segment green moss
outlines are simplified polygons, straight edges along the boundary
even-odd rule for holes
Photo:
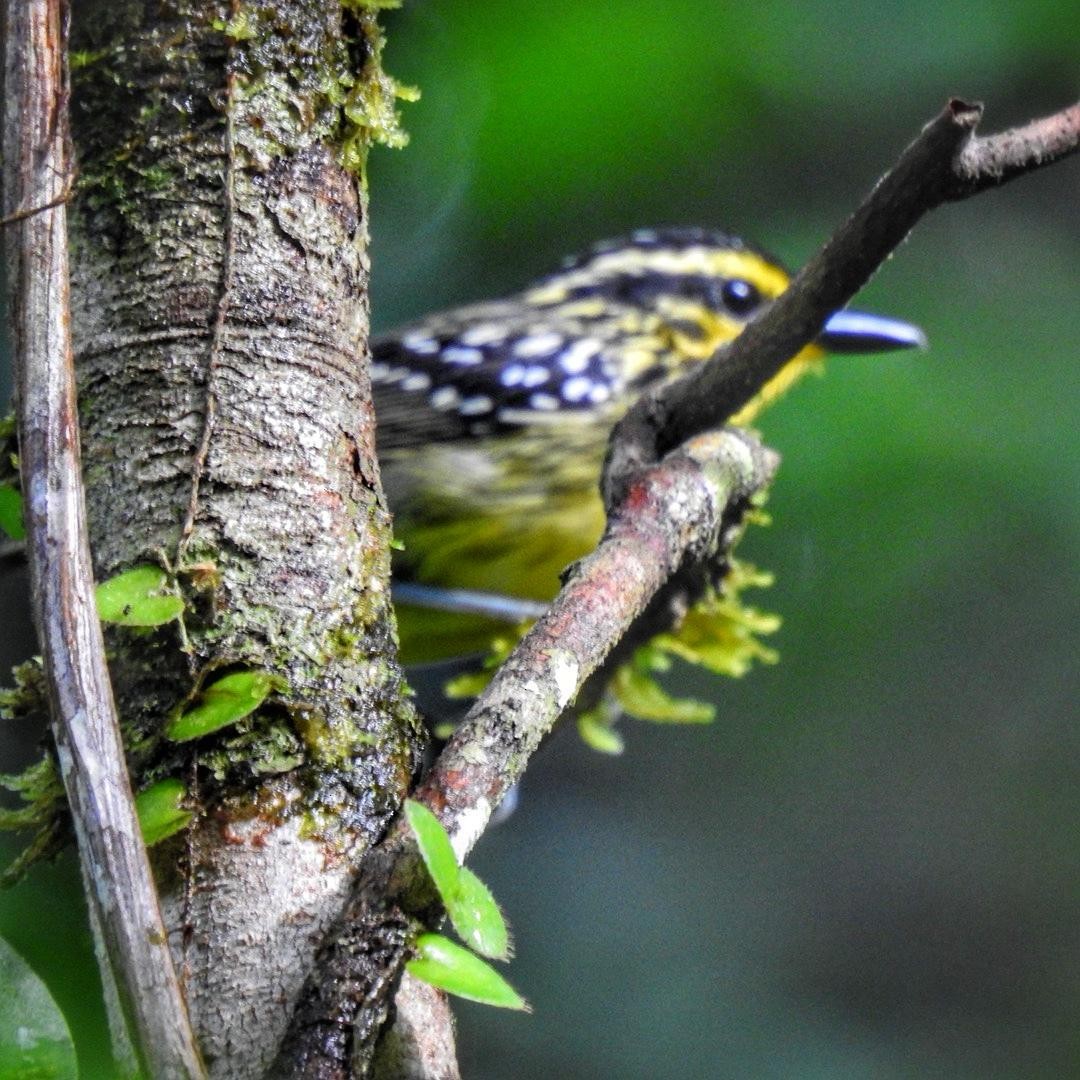
[[[305,762],[304,746],[287,719],[279,713],[273,716],[265,714],[250,717],[238,723],[228,734],[216,740],[212,747],[200,751],[199,761],[219,783],[234,790],[242,789],[254,779],[288,774]]]
[[[247,11],[242,9],[228,20],[214,19],[211,24],[214,29],[222,32],[228,38],[235,42],[250,40],[256,36],[256,32],[251,20],[251,14]]]
[[[93,64],[97,63],[109,55],[109,49],[101,49],[97,50],[72,50],[68,56],[69,69],[74,72]]]
[[[122,256],[156,245],[171,253],[189,230],[198,236],[215,227],[201,204],[186,212],[180,189],[195,182],[217,188],[226,124],[231,118],[237,198],[247,198],[253,173],[275,166],[283,156],[327,148],[359,175],[368,144],[405,142],[393,103],[411,95],[381,70],[383,39],[375,14],[387,3],[346,1],[300,19],[297,4],[245,3],[230,17],[222,5],[202,6],[184,0],[143,24],[117,13],[79,31],[79,47],[96,50],[95,61],[80,68],[73,105],[82,165],[80,212],[83,237]],[[261,814],[266,790],[289,793],[272,812],[298,807],[319,830],[372,829],[372,813],[390,816],[412,772],[417,720],[396,668],[378,657],[391,654],[388,594],[373,589],[344,604],[341,622],[330,630],[282,621],[282,610],[250,600],[266,594],[257,560],[234,548],[212,549],[195,534],[179,567],[160,559],[184,600],[183,618],[152,632],[107,629],[129,762],[137,787],[186,773],[194,751],[162,737],[168,719],[197,705],[202,690],[225,671],[254,670],[284,682],[245,716],[199,736],[200,798]],[[356,507],[357,523],[367,523],[357,577],[385,580],[383,511],[363,501]],[[162,216],[161,206],[176,196],[180,218]],[[101,408],[88,398],[82,407],[91,424]],[[124,449],[113,444],[97,447],[105,458]],[[161,553],[148,550],[138,557],[156,563]],[[226,96],[224,64],[232,76]]]
[[[292,712],[294,725],[311,756],[311,760],[322,768],[335,769],[347,765],[355,756],[359,746],[377,746],[378,740],[375,736],[358,729],[353,724],[331,721],[323,710],[296,708]]]
[[[342,7],[347,10],[362,12],[376,12],[380,10],[386,10],[399,9],[402,5],[402,0],[342,0]]]
[[[0,885],[7,886],[19,880],[28,867],[40,859],[54,854],[62,844],[65,833],[66,796],[56,764],[51,755],[46,754],[17,774],[0,775],[0,787],[16,795],[21,805],[0,810],[0,829],[34,832],[30,844],[0,876]],[[0,718],[44,726],[49,716],[44,675],[39,662],[34,659],[13,669],[14,686],[0,691]]]
[[[418,88],[400,84],[385,72],[382,66],[382,54],[386,40],[378,24],[375,13],[381,4],[351,4],[356,13],[357,34],[364,47],[365,60],[341,106],[345,122],[340,145],[343,163],[351,171],[362,173],[368,148],[374,143],[396,148],[404,147],[409,141],[395,104],[398,100],[415,101],[421,96]]]

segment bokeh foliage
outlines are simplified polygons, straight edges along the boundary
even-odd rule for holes
[[[475,865],[515,916],[519,942],[513,978],[537,1009],[531,1018],[460,1006],[463,1068],[469,1078],[538,1077],[1027,1077],[1077,1075],[1080,972],[1077,935],[1080,735],[1076,729],[1080,546],[1077,274],[1080,228],[1076,161],[929,217],[862,295],[859,304],[920,322],[932,340],[928,354],[839,360],[764,416],[760,427],[785,460],[770,503],[774,526],[753,532],[745,555],[778,575],[766,602],[784,616],[780,664],[739,680],[679,687],[718,702],[714,726],[681,730],[633,725],[622,759],[600,758],[566,731],[528,776],[518,817],[483,843]],[[425,95],[404,112],[413,143],[402,153],[377,150],[371,162],[375,324],[384,328],[432,309],[513,290],[594,240],[644,225],[695,224],[736,229],[797,265],[821,241],[918,129],[953,93],[986,100],[988,131],[1049,111],[1074,99],[1080,49],[1074,11],[1057,0],[720,4],[713,0],[549,0],[415,0],[387,17],[389,70]],[[71,865],[45,869],[0,902],[0,929],[50,984],[76,1035],[88,1076],[107,1075],[84,986],[93,979]]]

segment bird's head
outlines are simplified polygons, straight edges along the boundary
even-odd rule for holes
[[[659,366],[643,340],[639,371],[624,373],[644,385],[685,361],[705,359],[740,332],[744,325],[788,287],[791,275],[775,258],[733,235],[697,228],[640,230],[623,239],[603,242],[584,254],[567,261],[559,271],[542,280],[524,294],[527,302],[539,308],[554,308],[586,318],[593,312],[597,318],[622,317],[628,335],[659,331],[671,349]],[[803,352],[763,391],[757,407],[773,398],[826,352],[873,352],[925,346],[925,336],[919,328],[901,320],[845,309],[830,317],[815,344]]]

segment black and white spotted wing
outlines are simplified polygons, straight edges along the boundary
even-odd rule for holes
[[[585,417],[608,407],[624,390],[614,327],[584,318],[562,318],[512,299],[463,308],[433,317],[373,341],[371,373],[380,447],[385,450],[428,442],[480,435],[573,413]]]

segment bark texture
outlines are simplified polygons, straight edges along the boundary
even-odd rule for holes
[[[11,299],[9,312],[16,374],[19,449],[34,620],[48,684],[53,738],[78,840],[90,918],[122,1074],[133,1076],[139,1066],[163,1080],[192,1080],[203,1075],[175,972],[125,769],[123,747],[107,669],[101,625],[95,607],[80,469],[80,450],[70,331],[66,199],[69,191],[67,45],[67,8],[60,0],[11,0],[4,14],[4,169],[2,198]]]
[[[387,560],[389,524],[373,454],[373,413],[361,356],[367,333],[366,199],[355,166],[394,89],[378,69],[378,32],[371,14],[311,0],[236,4],[81,0],[73,12],[73,130],[81,174],[72,225],[72,314],[83,431],[90,538],[99,581],[140,562],[161,565],[186,602],[182,620],[151,632],[115,628],[109,638],[111,668],[135,785],[179,775],[199,816],[186,835],[155,850],[164,907],[195,1027],[212,1076],[259,1076],[274,1050],[321,933],[340,908],[359,857],[394,813],[413,773],[419,736],[394,657]],[[279,691],[249,718],[193,743],[173,744],[161,735],[166,724],[220,674],[248,668],[273,674]]]

